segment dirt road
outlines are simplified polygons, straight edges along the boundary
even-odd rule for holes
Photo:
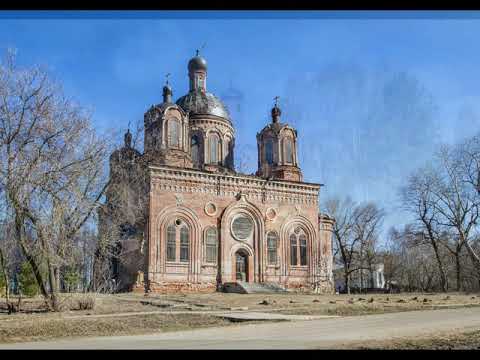
[[[420,336],[440,331],[447,331],[480,329],[480,306],[470,308],[404,312],[374,315],[356,316],[315,320],[252,324],[218,328],[214,328],[134,336],[96,337],[53,341],[9,344],[0,345],[0,349],[163,349],[288,349],[331,348],[345,343],[376,339],[386,339],[405,336]]]

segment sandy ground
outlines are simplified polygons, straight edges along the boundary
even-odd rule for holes
[[[344,348],[353,343],[388,340],[414,336],[419,338],[440,332],[458,332],[480,329],[480,306],[470,308],[416,311],[371,315],[362,315],[331,319],[255,324],[193,330],[134,336],[95,337],[64,340],[10,344],[0,345],[0,349],[301,349]]]
[[[257,320],[277,320],[283,317],[291,320],[312,319],[319,315],[342,316],[389,313],[413,310],[423,310],[465,307],[480,307],[480,294],[394,294],[355,295],[253,294],[242,295],[222,293],[181,295],[131,294],[95,295],[95,308],[90,310],[78,310],[78,301],[84,295],[78,294],[64,294],[63,299],[64,312],[56,313],[42,312],[42,298],[24,300],[21,313],[10,315],[0,312],[0,343],[47,340],[67,337],[131,335],[149,334],[158,332],[179,331],[205,327],[236,326],[237,322],[232,319],[212,316],[219,313],[234,312],[240,319],[247,320],[253,316]]]

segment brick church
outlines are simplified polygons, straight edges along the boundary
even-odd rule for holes
[[[163,89],[163,102],[148,109],[144,116],[144,149],[142,154],[132,146],[132,135],[127,131],[124,146],[113,153],[110,159],[111,184],[107,192],[105,210],[100,218],[100,231],[110,223],[119,224],[118,243],[122,256],[113,261],[114,277],[124,290],[163,292],[222,291],[227,284],[237,283],[275,284],[284,288],[321,292],[333,291],[331,233],[333,219],[319,213],[319,200],[320,184],[304,182],[297,154],[297,131],[281,119],[281,110],[276,103],[271,111],[271,119],[264,119],[265,125],[257,134],[258,156],[258,170],[254,176],[236,172],[234,164],[235,130],[227,108],[221,100],[207,90],[207,61],[197,53],[188,63],[189,92],[174,102],[172,89],[167,82]],[[132,220],[127,219],[136,206],[141,207],[139,216]],[[121,210],[127,202],[134,205],[132,211]],[[118,187],[119,183],[126,184],[127,189]],[[143,179],[136,182],[127,180]],[[137,200],[143,196],[144,202]]]

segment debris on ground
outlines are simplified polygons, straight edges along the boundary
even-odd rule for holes
[[[399,303],[404,303],[407,302],[403,299],[400,299],[396,302]]]
[[[374,298],[370,298],[368,302],[371,303],[375,302],[374,301]]]
[[[443,300],[450,300],[450,296],[446,296]]]
[[[263,300],[263,301],[258,304],[260,305],[269,305],[270,304],[267,300]]]
[[[318,299],[314,299],[313,302],[317,303],[320,302]]]
[[[358,298],[358,301],[364,301],[366,299],[362,298]]]
[[[410,300],[415,301],[419,300],[418,299],[418,297],[414,297]]]
[[[336,304],[336,301],[332,300],[328,302],[331,304]]]

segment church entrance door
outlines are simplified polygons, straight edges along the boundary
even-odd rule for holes
[[[239,281],[244,281],[248,282],[248,254],[241,250],[240,250],[235,253],[236,262],[236,280]]]

